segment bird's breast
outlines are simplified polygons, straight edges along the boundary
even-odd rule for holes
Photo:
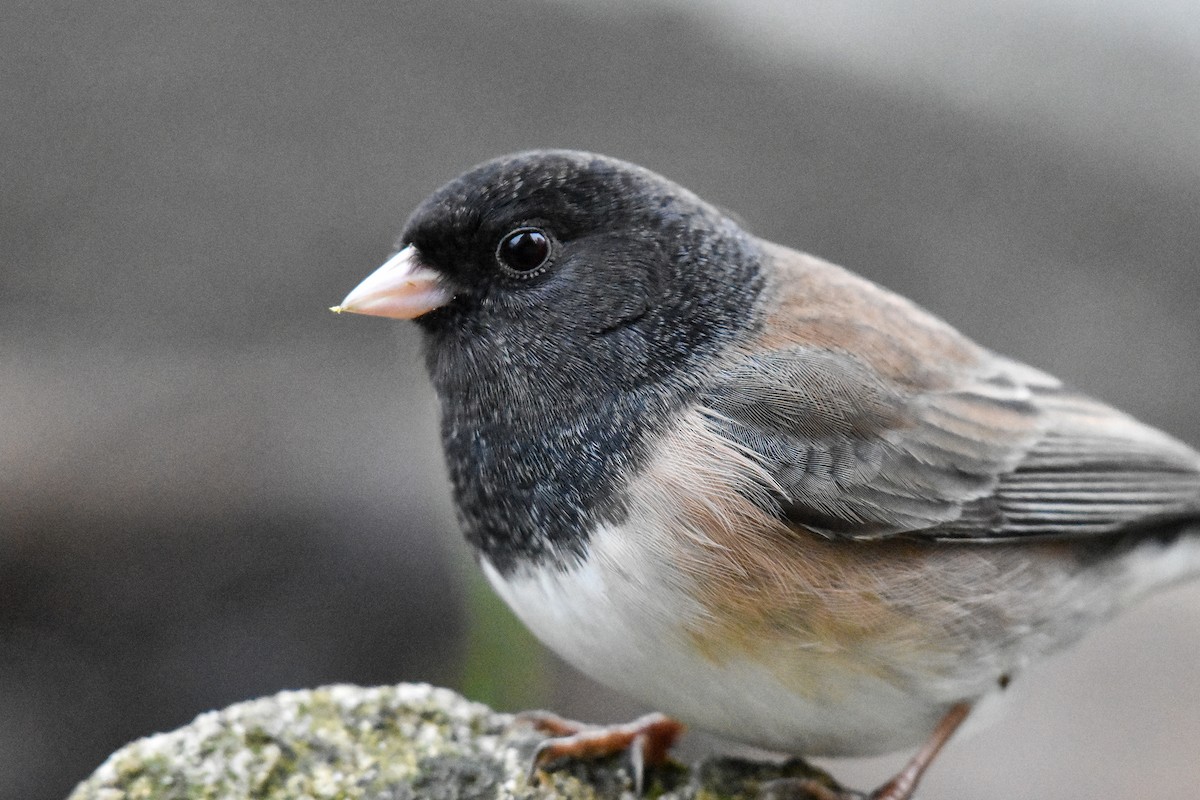
[[[782,751],[818,755],[848,755],[886,752],[920,743],[944,708],[856,661],[854,651],[797,631],[795,619],[780,621],[780,632],[761,638],[761,621],[749,621],[745,628],[719,620],[692,583],[694,578],[660,548],[666,532],[645,524],[629,522],[594,532],[586,559],[568,568],[542,567],[504,574],[483,560],[485,573],[496,590],[540,640],[587,675],[685,723],[748,743]]]
[[[890,751],[921,743],[951,704],[987,695],[1029,659],[1072,640],[1106,613],[1110,602],[1067,547],[997,546],[988,548],[893,540],[874,542],[831,541],[784,525],[752,501],[757,465],[714,437],[700,412],[688,412],[662,441],[654,456],[624,488],[625,517],[593,529],[578,560],[500,570],[484,559],[485,570],[497,591],[542,641],[588,675],[686,722],[758,746],[813,755],[860,755]]]
[[[626,515],[620,523],[601,525],[590,534],[582,559],[501,571],[483,557],[484,568],[495,589],[542,642],[589,675],[683,721],[754,745],[810,754],[856,754],[888,751],[921,742],[945,709],[943,686],[928,695],[914,690],[907,676],[938,648],[936,632],[916,629],[900,610],[890,607],[871,582],[861,587],[839,584],[841,565],[805,559],[794,534],[789,542],[772,538],[785,530],[726,483],[740,478],[710,452],[702,431],[685,422],[673,432],[671,441],[626,488]],[[962,687],[944,687],[951,695],[964,693]]]

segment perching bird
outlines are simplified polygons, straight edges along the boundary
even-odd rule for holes
[[[990,352],[910,302],[829,262],[755,237],[719,209],[647,169],[595,154],[537,150],[489,161],[436,190],[409,218],[395,256],[353,290],[336,310],[415,320],[424,333],[428,369],[440,400],[444,449],[461,523],[492,585],[542,641],[587,674],[691,725],[758,746],[805,755],[858,756],[924,746],[908,767],[872,795],[885,800],[908,798],[930,760],[974,705],[999,693],[1028,662],[1061,648],[1148,593],[1200,572],[1200,454],[1036,369]],[[578,753],[638,738],[648,759],[661,758],[679,727],[660,717],[631,728],[550,742],[542,757]]]

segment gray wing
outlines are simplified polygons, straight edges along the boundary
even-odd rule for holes
[[[794,347],[746,358],[718,375],[703,400],[710,428],[758,462],[772,478],[779,511],[791,522],[830,537],[875,538],[897,535],[974,541],[1100,535],[1200,517],[1200,456],[1185,445],[1105,405],[1068,390],[1043,373],[996,356],[985,357],[976,368],[917,387],[888,380],[846,354],[810,347]]]

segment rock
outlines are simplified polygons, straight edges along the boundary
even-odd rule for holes
[[[283,800],[287,798],[354,800],[465,800],[633,798],[632,783],[626,760],[620,756],[592,762],[570,761],[526,779],[531,756],[543,736],[526,724],[446,690],[417,684],[370,688],[342,685],[282,693],[205,714],[181,729],[140,739],[117,751],[73,791],[69,800]],[[675,763],[647,770],[645,796],[670,800],[755,798],[764,783],[783,777],[808,777],[833,787],[828,776],[796,759],[778,764],[712,758],[689,769]]]

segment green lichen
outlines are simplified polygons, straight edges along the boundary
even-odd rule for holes
[[[542,737],[527,725],[445,690],[419,684],[367,689],[342,685],[280,694],[202,715],[182,729],[136,741],[114,754],[72,793],[69,800],[482,800],[632,800],[632,784],[625,759],[618,757],[589,762],[568,760],[528,781],[529,759]],[[674,763],[647,770],[645,796],[650,800],[731,800],[755,797],[763,782],[786,776],[814,777],[828,783],[828,777],[797,760],[781,765],[730,760],[711,760],[689,770]]]

